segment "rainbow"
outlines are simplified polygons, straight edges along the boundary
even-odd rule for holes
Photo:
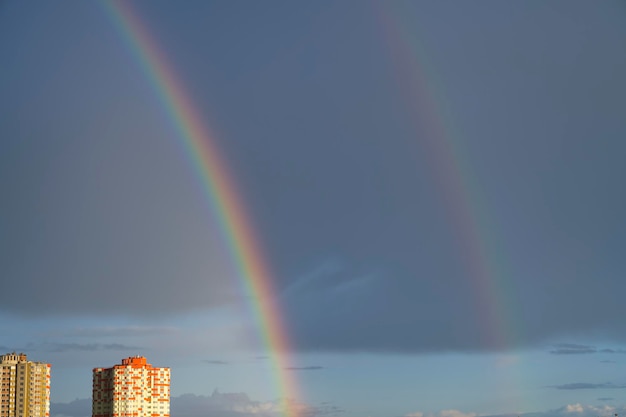
[[[216,214],[221,233],[226,242],[254,313],[256,324],[275,371],[273,375],[278,394],[283,400],[284,414],[288,417],[297,417],[301,407],[298,402],[299,396],[293,371],[289,373],[286,354],[289,350],[289,341],[277,301],[271,273],[232,176],[218,148],[215,137],[198,113],[175,69],[141,20],[130,6],[131,2],[111,1],[102,3],[116,25],[128,48],[148,79],[165,111],[173,124],[179,140],[183,145],[204,190],[204,196]]]
[[[462,134],[455,129],[445,98],[445,89],[419,40],[413,23],[402,22],[404,16],[410,15],[407,11],[393,9],[398,3],[386,3],[378,12],[387,42],[398,80],[403,91],[403,98],[409,116],[414,124],[414,130],[421,133],[418,140],[417,151],[428,156],[430,168],[449,221],[456,235],[458,254],[464,263],[467,278],[472,280],[473,298],[482,323],[482,344],[498,351],[514,345],[514,335],[510,329],[509,305],[504,303],[507,290],[502,287],[502,257],[496,253],[495,238],[486,208],[461,142]]]
[[[413,22],[405,21],[412,11],[399,9],[411,4],[387,2],[378,5],[377,13],[392,59],[407,111],[413,122],[415,132],[421,132],[417,152],[427,154],[430,168],[450,224],[456,235],[458,254],[465,267],[466,277],[470,282],[472,291],[471,297],[480,321],[478,332],[481,338],[481,344],[496,352],[502,352],[518,345],[516,340],[523,331],[516,312],[521,310],[515,301],[506,274],[506,257],[498,247],[496,231],[471,166],[468,155],[461,141],[462,133],[455,129],[451,112],[445,98],[445,86],[440,82],[435,67],[428,59],[428,53],[420,41],[418,29]],[[507,385],[518,386],[520,377],[510,375]],[[520,404],[511,404],[519,409]]]

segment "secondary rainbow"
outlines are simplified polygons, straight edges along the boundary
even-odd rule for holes
[[[440,81],[434,66],[429,61],[427,52],[421,43],[415,22],[404,20],[414,11],[402,8],[411,5],[390,2],[379,5],[378,14],[395,65],[396,77],[402,90],[402,96],[416,132],[421,132],[418,152],[425,153],[450,224],[457,238],[458,255],[465,265],[466,277],[471,283],[472,292],[471,296],[476,309],[480,327],[476,329],[477,336],[482,338],[479,345],[491,350],[503,352],[515,346],[523,330],[520,323],[516,320],[518,307],[511,292],[506,273],[506,258],[496,244],[497,234],[471,166],[467,151],[463,148],[462,133],[456,130],[445,97],[445,85]],[[513,370],[505,383],[513,390],[522,383],[522,377]],[[510,406],[520,410],[524,408],[519,399]]]
[[[514,345],[515,336],[512,332],[511,304],[502,277],[502,266],[503,258],[494,245],[494,228],[490,225],[488,212],[472,171],[469,159],[461,144],[462,135],[455,129],[445,98],[445,89],[433,67],[428,60],[428,55],[422,46],[415,30],[415,22],[404,22],[403,17],[411,14],[411,10],[395,9],[396,3],[385,4],[378,11],[382,28],[387,39],[398,82],[402,89],[402,97],[416,132],[420,132],[417,152],[425,153],[441,200],[447,212],[447,217],[457,238],[458,255],[465,265],[467,279],[472,280],[473,298],[482,326],[480,330],[481,344],[495,350],[502,350]]]
[[[289,342],[277,301],[271,273],[232,177],[224,160],[220,155],[214,136],[200,116],[173,66],[141,20],[130,6],[130,2],[111,1],[103,3],[136,61],[148,78],[166,113],[173,124],[179,140],[182,144],[204,189],[204,194],[216,216],[223,236],[228,246],[239,276],[247,293],[260,335],[272,360],[275,371],[273,375],[278,395],[284,399],[284,414],[289,417],[298,417],[298,401],[299,395],[293,372],[287,371],[286,355],[289,350]]]

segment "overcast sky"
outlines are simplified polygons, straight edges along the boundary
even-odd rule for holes
[[[301,386],[303,416],[461,417],[508,415],[605,417],[622,411],[626,386],[625,268],[626,264],[626,5],[620,1],[514,1],[342,1],[338,2],[134,1],[131,7],[178,80],[223,155],[270,269],[290,342],[294,376]],[[52,416],[89,416],[92,367],[116,365],[125,356],[144,354],[153,365],[172,367],[172,413],[178,417],[280,415],[279,393],[270,381],[278,372],[260,338],[251,303],[200,178],[158,90],[106,5],[96,2],[49,1],[0,1],[0,351],[24,351],[31,359],[52,363]]]

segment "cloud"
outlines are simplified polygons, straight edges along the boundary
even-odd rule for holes
[[[340,408],[327,403],[316,406],[307,405],[289,400],[275,401],[253,401],[244,393],[221,393],[216,390],[209,396],[204,396],[188,394],[173,398],[171,404],[171,414],[181,417],[200,417],[209,414],[216,417],[254,417],[277,417],[284,415],[286,407],[298,410],[297,414],[304,417],[329,416],[339,415],[344,411]]]
[[[598,351],[596,347],[592,346],[575,344],[567,343],[556,344],[554,349],[549,352],[552,354],[561,355],[580,354],[584,354],[597,353]]]
[[[442,410],[433,413],[413,412],[405,415],[405,417],[476,417],[478,413],[469,412],[471,413],[463,412],[458,410],[452,409],[445,409],[447,410]]]
[[[296,370],[294,371],[301,370],[320,370],[325,368],[322,366],[306,366],[302,367],[287,367],[283,369],[290,370]]]
[[[50,413],[51,417],[85,417],[91,415],[92,411],[92,399],[77,399],[68,403],[56,403],[52,402],[50,405]]]
[[[582,404],[576,403],[578,404],[573,404],[565,406],[563,410],[564,413],[580,413],[584,412],[585,408]]]
[[[539,24],[537,33],[555,33],[554,23],[547,25],[533,13],[521,13],[503,28],[485,23],[482,31],[467,31],[467,52],[442,55],[444,84],[464,86],[447,91],[446,103],[460,125],[451,130],[423,105],[440,100],[423,93],[411,100],[411,92],[432,90],[417,77],[398,77],[418,71],[393,71],[386,50],[350,48],[345,67],[323,64],[321,68],[345,68],[331,76],[301,77],[302,59],[286,56],[279,71],[236,71],[248,67],[223,58],[224,74],[238,73],[238,87],[227,77],[191,77],[191,68],[180,68],[192,78],[182,80],[196,95],[198,122],[219,118],[225,137],[215,139],[216,148],[222,147],[237,190],[263,247],[282,311],[295,350],[323,352],[397,352],[500,351],[511,348],[543,345],[558,336],[601,334],[607,340],[626,341],[625,305],[619,297],[626,288],[621,250],[626,244],[625,202],[622,181],[626,176],[623,106],[625,65],[620,27],[608,19],[586,19],[590,26],[581,54],[573,55],[553,36],[524,37],[495,73],[484,60],[474,59],[469,67],[456,59],[502,50],[502,42]],[[229,245],[214,209],[181,139],[172,134],[171,122],[153,105],[154,93],[139,97],[124,88],[128,74],[110,71],[107,83],[97,82],[96,72],[76,69],[79,61],[59,62],[59,71],[44,71],[46,66],[18,60],[12,68],[24,77],[8,84],[0,98],[2,151],[0,155],[0,241],[1,289],[18,282],[25,288],[38,288],[26,298],[0,293],[0,311],[28,316],[149,317],[202,311],[245,302]],[[346,40],[311,32],[299,50],[333,50]],[[573,46],[580,44],[576,23],[586,15],[575,10],[575,18],[560,20],[558,30]],[[349,35],[359,40],[379,31],[357,24]],[[485,8],[469,8],[466,21],[484,21]],[[269,12],[267,26],[274,27],[284,15]],[[217,113],[201,104],[226,99]],[[6,30],[18,50],[23,45],[20,35]],[[205,49],[189,41],[189,57]],[[366,71],[348,71],[356,62],[366,63]],[[129,104],[110,99],[132,95]],[[111,62],[111,69],[129,66],[124,62]],[[261,47],[254,56],[273,56]],[[448,39],[430,31],[427,39]],[[593,58],[570,62],[592,51]],[[73,49],[68,49],[67,57],[82,56]],[[612,6],[595,6],[605,14]],[[24,103],[37,96],[36,107]],[[513,96],[516,105],[501,105]],[[523,72],[529,61],[539,65]],[[541,49],[544,59],[531,59]],[[258,97],[269,97],[260,107]]]
[[[554,345],[554,350],[550,350],[549,354],[562,355],[592,354],[598,353],[613,354],[625,354],[626,350],[624,349],[602,348],[598,348],[594,346],[578,344],[568,343],[562,343]],[[601,361],[604,362],[611,362],[609,361]]]
[[[599,401],[611,401],[615,399],[612,397],[601,397],[596,399]]]
[[[571,383],[567,384],[550,386],[551,388],[555,388],[561,390],[572,390],[593,389],[621,389],[626,388],[626,385],[616,385],[612,383],[602,383],[598,384],[590,383]]]
[[[572,404],[568,404],[559,408],[544,411],[525,413],[517,413],[490,415],[481,415],[481,417],[591,417],[621,415],[626,412],[626,407],[598,406],[580,404],[579,402]],[[406,414],[404,417],[475,417],[479,414],[472,412],[465,412],[457,410],[441,410],[441,411],[429,413],[425,412],[417,411]]]
[[[599,362],[604,363],[617,363],[616,361],[610,360],[602,360]]]
[[[209,364],[218,365],[224,365],[229,364],[229,362],[221,360],[203,360],[202,362]]]
[[[279,417],[285,414],[285,407],[298,410],[298,415],[305,417],[331,417],[341,415],[344,410],[329,403],[324,403],[317,406],[308,405],[291,401],[257,401],[251,400],[246,393],[221,393],[216,390],[209,396],[186,394],[171,398],[170,410],[172,415],[180,417],[204,417],[208,415],[215,417]],[[68,403],[51,403],[51,417],[84,417],[91,414],[91,399],[78,399]]]
[[[562,416],[575,415],[579,417],[611,416],[615,414],[623,414],[626,410],[623,406],[619,407],[605,406],[600,406],[586,405],[578,403],[567,405],[558,409],[542,413],[539,417]]]
[[[196,179],[176,152],[171,152],[171,140],[156,132],[150,138],[121,132],[95,135],[88,145],[75,133],[61,139],[61,131],[49,134],[51,148],[40,142],[30,156],[41,159],[43,165],[27,174],[24,170],[30,158],[23,152],[35,143],[12,146],[5,142],[0,157],[0,189],[12,196],[8,203],[4,198],[1,204],[3,241],[0,245],[0,263],[4,266],[6,274],[29,288],[38,288],[37,294],[21,299],[4,290],[0,295],[0,311],[27,316],[74,315],[110,316],[115,315],[150,316],[193,311],[228,305],[241,300],[237,287],[238,278],[225,253],[225,245],[195,183]],[[7,132],[1,127],[1,137]],[[9,282],[2,278],[0,284]]]

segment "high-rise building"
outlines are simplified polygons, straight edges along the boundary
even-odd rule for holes
[[[170,369],[154,367],[147,363],[147,358],[140,356],[124,358],[121,363],[110,368],[93,368],[93,382],[92,417],[170,417]]]
[[[49,416],[50,398],[50,364],[28,361],[26,354],[14,352],[0,356],[0,417],[42,417]]]

